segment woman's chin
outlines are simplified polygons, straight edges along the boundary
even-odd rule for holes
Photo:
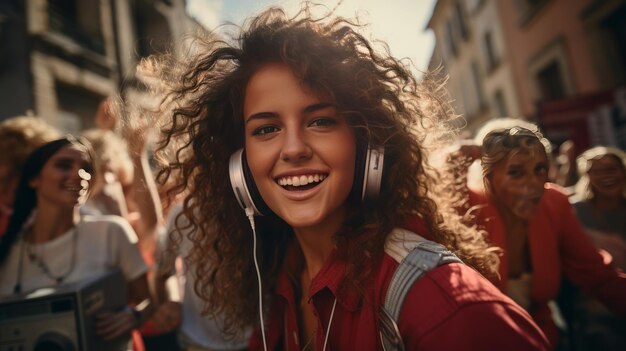
[[[518,217],[524,220],[528,220],[532,219],[536,212],[537,208],[537,206],[533,204],[525,204],[523,205],[517,206],[517,207],[513,209],[513,213]]]
[[[290,226],[295,229],[302,228],[306,228],[313,227],[321,222],[315,217],[310,215],[302,214],[291,214],[286,216],[281,216],[282,219]]]

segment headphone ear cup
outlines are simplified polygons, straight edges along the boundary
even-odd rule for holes
[[[255,184],[250,170],[247,163],[244,149],[240,149],[231,155],[229,162],[229,176],[231,185],[236,198],[242,209],[251,208],[256,216],[260,216],[265,214],[272,213],[268,206],[264,202]]]
[[[362,200],[371,199],[375,199],[379,196],[381,187],[384,164],[384,147],[372,147],[368,145],[364,159],[365,163],[363,170],[363,176],[361,198]]]
[[[355,177],[352,190],[350,197],[352,201],[358,202],[370,199],[376,199],[379,195],[381,186],[384,161],[384,147],[373,147],[369,146],[366,148],[357,146],[355,164]]]
[[[355,204],[357,204],[363,200],[362,196],[364,181],[366,157],[367,151],[362,145],[360,147],[357,142],[357,146],[355,158],[355,168],[354,179],[352,188],[351,192],[349,196],[349,200]]]

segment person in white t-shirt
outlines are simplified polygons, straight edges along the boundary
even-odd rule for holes
[[[167,330],[179,327],[179,339],[182,349],[189,351],[214,350],[241,350],[247,347],[250,331],[235,335],[223,333],[224,321],[224,316],[217,316],[201,315],[204,308],[204,302],[194,291],[196,269],[184,264],[182,268],[176,262],[184,262],[184,258],[188,256],[193,245],[189,238],[189,230],[185,231],[189,221],[182,211],[182,205],[178,204],[172,209],[168,219],[167,230],[160,233],[157,242],[157,274],[155,274],[155,289],[159,304],[153,317],[156,326]]]
[[[79,207],[88,194],[94,160],[93,151],[85,140],[66,137],[45,144],[35,150],[25,162],[15,198],[14,209],[5,234],[0,241],[0,297],[4,297],[74,282],[116,269],[121,270],[127,282],[129,306],[134,306],[121,311],[106,312],[98,316],[96,322],[97,334],[105,340],[112,340],[128,333],[148,319],[152,311],[146,275],[147,268],[142,259],[136,246],[137,237],[128,223],[119,216],[80,216]]]

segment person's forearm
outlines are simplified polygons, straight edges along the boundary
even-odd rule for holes
[[[141,216],[142,228],[146,233],[136,233],[141,237],[147,235],[154,234],[157,228],[162,222],[162,213],[160,200],[154,178],[151,172],[146,152],[142,152],[141,155],[133,155],[133,163],[135,167],[133,192],[134,198]]]

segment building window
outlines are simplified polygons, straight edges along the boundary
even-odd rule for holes
[[[494,94],[493,99],[493,107],[497,116],[495,117],[504,117],[509,115],[508,109],[506,103],[504,94],[502,90],[498,89]]]
[[[448,57],[455,58],[458,54],[458,50],[454,34],[453,33],[453,28],[451,20],[446,22],[447,49]]]
[[[485,100],[483,90],[483,81],[482,76],[479,65],[475,60],[471,64],[472,82],[473,82],[476,101],[478,110],[485,108]]]
[[[152,2],[148,2],[143,1],[137,3],[134,15],[134,20],[137,38],[137,48],[139,56],[146,57],[155,54],[163,53],[168,51],[172,42],[172,35],[169,28],[167,19]]]
[[[528,62],[528,75],[532,88],[532,97],[535,102],[558,99],[571,95],[575,92],[574,81],[569,69],[567,52],[564,40],[559,38],[542,49]]]
[[[465,41],[469,39],[469,32],[466,20],[465,15],[461,2],[457,0],[454,7],[454,20],[457,25],[459,34],[461,38]]]
[[[488,72],[492,71],[500,64],[500,59],[495,49],[494,44],[493,35],[491,31],[486,31],[483,37],[483,49],[485,54],[486,60],[486,67]]]
[[[68,84],[59,81],[55,81],[55,89],[58,109],[57,113],[60,119],[62,126],[62,130],[69,132],[77,132],[83,129],[94,128],[94,116],[96,115],[97,109],[104,96],[98,94],[94,92],[79,86]]]
[[[545,4],[546,4],[551,0],[515,0],[517,4],[519,25],[522,26],[526,25],[528,23],[538,14]]]
[[[563,80],[562,69],[557,61],[553,61],[537,73],[536,78],[539,88],[541,96],[541,100],[554,100],[562,98],[566,96],[566,88]]]
[[[466,0],[466,5],[469,13],[472,14],[473,14],[479,11],[482,6],[485,2],[485,0]]]
[[[48,0],[48,19],[49,29],[54,32],[64,35],[78,44],[97,53],[104,54],[104,46],[101,28],[101,23],[99,7],[99,1],[56,0]]]
[[[626,83],[626,74],[624,74],[624,68],[626,68],[626,45],[623,44],[626,43],[626,6],[622,6],[608,17],[602,24],[607,34],[606,42],[609,42],[613,52],[612,55],[609,53],[604,55],[611,57],[613,62],[609,66],[613,72],[614,85],[622,85]]]

